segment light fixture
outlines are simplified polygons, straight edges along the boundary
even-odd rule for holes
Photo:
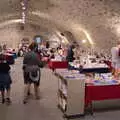
[[[21,4],[22,13],[21,16],[22,14],[21,18],[22,16],[21,20],[22,18],[22,23],[25,24],[26,20],[26,16],[28,3],[28,0],[21,0],[20,4]]]
[[[22,10],[26,10],[26,7],[24,6],[23,5]]]
[[[25,12],[22,12],[22,16],[25,16]]]
[[[86,43],[88,41],[86,40],[82,40],[82,43]]]

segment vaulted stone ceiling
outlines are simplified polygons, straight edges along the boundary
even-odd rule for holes
[[[42,27],[40,28],[45,28],[47,31],[52,32],[58,33],[66,31],[70,31],[74,36],[76,40],[76,41],[81,42],[81,40],[86,39],[90,42],[89,43],[94,45],[95,46],[99,46],[103,48],[109,48],[115,44],[116,40],[118,40],[120,36],[120,0],[28,0],[28,7],[27,11],[26,24],[32,24]],[[15,24],[20,21],[21,17],[21,11],[20,0],[1,0],[0,3],[0,15],[1,15],[0,19],[1,23],[0,26],[5,25],[5,21],[9,20],[8,24]]]

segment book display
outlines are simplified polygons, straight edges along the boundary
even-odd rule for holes
[[[97,72],[92,72],[80,73],[79,71],[75,70],[61,69],[57,69],[55,73],[55,74],[58,78],[58,107],[61,109],[65,116],[80,115],[84,115],[85,113],[85,108],[89,106],[90,104],[91,108],[91,112],[93,111],[92,106],[92,102],[94,101],[110,99],[120,99],[120,95],[118,94],[120,91],[120,81],[113,76],[112,73],[108,72],[109,73],[104,73],[104,71],[99,73]],[[110,92],[114,92],[114,94],[109,94]],[[103,91],[104,89],[104,93]]]
[[[61,109],[65,116],[79,115],[83,115],[84,113],[84,102],[85,88],[85,84],[83,78],[84,80],[84,75],[80,74],[82,75],[75,73],[78,71],[74,72],[68,71],[67,69],[65,70],[57,70],[56,73],[55,73],[58,78],[58,107]],[[81,77],[83,79],[78,79]]]

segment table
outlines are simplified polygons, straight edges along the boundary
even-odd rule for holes
[[[79,79],[66,77],[66,75],[69,76],[71,72],[67,70],[67,73],[66,71],[60,72],[62,71],[61,69],[57,69],[55,72],[55,74],[58,79],[58,109],[59,107],[62,111],[64,115],[64,117],[69,118],[76,118],[82,116],[80,115],[84,115],[84,105],[85,99],[84,101],[85,91],[85,84],[84,82],[86,81]],[[65,74],[63,73],[66,72]]]
[[[78,104],[77,105],[81,105],[81,103],[84,104],[85,109],[86,108],[90,106],[90,111],[91,109],[90,113],[93,114],[93,109],[92,105],[93,101],[109,100],[118,99],[120,99],[120,86],[119,82],[114,84],[106,84],[108,83],[100,84],[88,83],[84,83],[85,87],[84,88],[85,92],[84,94],[80,94],[82,93],[81,87],[78,83],[76,83],[80,86],[76,87],[78,85],[74,85],[75,83],[74,84],[75,80],[73,77],[74,80],[73,80],[71,85],[75,86],[75,88],[73,87],[71,87],[75,89],[74,90],[73,89],[69,92],[69,90],[68,89],[70,89],[71,88],[69,83],[69,78],[65,78],[64,77],[64,74],[62,74],[65,73],[65,77],[66,75],[68,76],[70,75],[67,75],[68,73],[64,71],[63,73],[60,73],[59,72],[57,69],[56,72],[58,72],[59,74],[59,78],[62,80],[64,78],[64,80],[68,81],[66,82],[65,82],[67,86],[66,88],[67,88],[66,90],[68,90],[67,93],[71,94],[69,95],[76,94],[79,88],[79,92],[80,92],[78,96],[73,98],[75,98],[76,99],[79,95],[79,97],[83,96],[84,103],[83,101],[83,103],[81,102],[78,103],[76,102],[74,100],[73,103],[75,102],[75,105],[76,103]],[[86,82],[85,81],[81,79],[81,81],[82,81]],[[71,99],[74,97],[72,95]],[[79,81],[80,83],[80,79],[78,79]],[[73,91],[75,90],[76,90],[75,92]],[[79,100],[80,101],[80,97]],[[71,80],[70,81],[71,83]]]
[[[90,72],[95,73],[106,73],[110,72],[109,68],[85,68],[80,70],[79,69],[80,73],[92,73]]]
[[[91,107],[91,109],[93,112],[92,107],[92,102],[94,101],[109,100],[116,99],[120,99],[120,85],[106,85],[102,86],[101,84],[101,86],[93,85],[86,85],[85,88],[85,106],[87,107],[89,104]]]
[[[9,64],[14,64],[15,60],[14,61],[14,56],[11,54],[5,53],[7,54],[4,54],[5,59],[6,59]]]
[[[6,54],[13,55],[14,59],[18,58],[17,57],[17,53],[12,51],[7,51]]]
[[[68,68],[68,62],[66,61],[49,61],[48,65],[50,69],[54,70],[58,68]]]
[[[108,67],[104,67],[90,68],[75,68],[74,66],[70,66],[69,64],[69,69],[72,70],[77,70],[81,72],[79,73],[106,73],[110,72],[110,69]]]

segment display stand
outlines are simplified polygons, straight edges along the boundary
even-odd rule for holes
[[[64,117],[69,118],[77,118],[75,117],[83,116],[84,114],[84,105],[85,89],[85,85],[84,80],[76,79],[67,79],[63,77],[63,76],[58,73],[54,73],[57,75],[58,79],[58,106],[62,111],[64,113]]]

